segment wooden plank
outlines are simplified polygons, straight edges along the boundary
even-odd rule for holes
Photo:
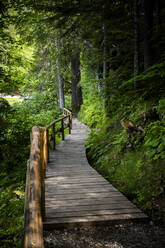
[[[46,183],[56,182],[61,183],[63,182],[68,183],[74,183],[78,182],[77,183],[81,181],[81,183],[84,182],[82,183],[86,182],[86,183],[90,181],[91,182],[97,182],[97,181],[101,182],[105,182],[105,181],[104,179],[100,177],[101,178],[93,178],[95,177],[91,178],[88,177],[84,178],[73,178],[69,179],[69,178],[62,177],[60,178],[56,178],[56,180],[52,179],[54,178],[49,178],[49,181],[47,178]]]
[[[74,175],[64,174],[62,176],[62,174],[55,177],[56,176],[50,176],[45,178],[47,179],[45,179],[47,182],[52,181],[56,182],[62,180],[60,179],[64,180],[63,179],[68,181],[72,180],[72,181],[76,179],[77,180],[86,180],[86,182],[88,178],[88,183],[92,182],[91,181],[90,179],[96,179],[94,180],[101,179],[103,180],[101,181],[107,182],[109,185],[109,182],[100,176],[98,178],[97,175],[92,174],[81,175],[77,173],[74,173]],[[95,181],[96,183],[98,182],[96,181]],[[83,174],[83,170],[82,173]]]
[[[107,181],[100,177],[101,178],[91,177],[86,177],[88,176],[82,177],[78,177],[80,176],[74,177],[69,177],[61,176],[60,178],[56,178],[52,177],[46,179],[46,181],[49,185],[49,183],[54,183],[54,185],[57,184],[63,184],[78,183],[76,184],[80,183],[84,183],[88,184],[89,182],[89,184],[93,183],[97,184],[95,183],[107,183]]]
[[[95,216],[101,216],[99,217],[106,215],[111,215],[128,214],[141,213],[141,211],[136,208],[130,208],[128,209],[124,209],[106,210],[95,210],[81,211],[65,212],[59,213],[61,212],[52,211],[48,211],[47,214],[47,220],[51,218],[57,218],[74,217],[78,217]]]
[[[58,195],[54,194],[49,194],[49,192],[46,192],[46,196],[47,200],[51,200],[49,201],[56,200],[74,200],[78,199],[82,200],[80,199],[88,200],[93,199],[98,200],[102,199],[103,201],[105,198],[110,199],[114,198],[112,199],[120,198],[119,200],[121,200],[121,198],[125,199],[128,201],[126,197],[125,197],[121,194],[116,193],[114,192],[111,194],[104,192],[106,193],[99,193],[101,192],[93,193],[86,193],[78,194],[80,193],[74,194],[56,194]]]
[[[60,187],[76,187],[83,186],[88,187],[92,186],[94,187],[98,185],[98,186],[101,185],[99,186],[104,185],[102,186],[107,185],[108,185],[108,182],[102,181],[98,181],[97,184],[94,180],[94,182],[87,181],[89,182],[81,182],[81,179],[79,183],[78,182],[74,182],[70,183],[70,182],[65,183],[65,181],[58,183],[60,182],[55,182],[54,181],[53,186]],[[50,184],[50,183],[49,181],[47,184],[48,188]],[[114,188],[117,192],[117,189],[112,186],[110,187]]]
[[[70,172],[71,173],[75,171],[79,172],[77,171],[82,172],[88,167],[84,167],[84,169],[81,165],[81,167],[76,167],[75,169],[73,168],[74,169],[65,168],[64,171],[66,172]],[[61,171],[61,168],[56,168],[56,171],[59,172]]]
[[[83,171],[88,168],[87,164],[86,166],[79,164],[79,166],[72,166],[74,165],[69,166],[65,165],[67,166],[62,166],[60,165],[56,166],[56,171],[58,172],[59,171],[60,172],[62,170],[67,172],[71,172],[70,173],[75,171],[79,172],[77,171]]]
[[[148,217],[145,214],[141,213],[132,213],[130,214],[119,214],[111,215],[93,216],[75,217],[56,218],[46,219],[44,223],[44,225],[48,224],[71,223],[88,222],[99,221],[122,220],[145,218]]]
[[[68,161],[61,163],[59,161],[59,164],[57,160],[55,163],[57,163],[56,168],[56,169],[60,169],[60,171],[65,171],[65,169],[69,168],[69,169],[73,168],[76,172],[76,168],[78,172],[78,168],[83,168],[84,170],[88,170],[88,165],[86,164],[83,163],[85,162],[75,161],[75,165],[74,163],[68,163]],[[51,164],[50,165],[51,167]]]
[[[102,181],[97,182],[99,183],[94,182],[90,183],[86,182],[85,183],[80,180],[79,184],[78,182],[74,183],[73,181],[73,184],[68,182],[69,183],[61,182],[63,183],[58,182],[54,182],[53,184],[49,182],[48,184],[47,182],[47,187],[48,191],[50,188],[50,190],[54,188],[59,189],[63,189],[61,190],[68,189],[73,189],[71,188],[76,189],[82,188],[84,189],[97,188],[101,188],[114,189],[112,190],[116,191],[118,190],[111,185],[106,182]]]
[[[96,204],[101,205],[105,203],[106,204],[113,204],[111,203],[120,204],[118,203],[122,204],[124,202],[128,202],[128,200],[126,198],[120,197],[122,199],[118,199],[118,197],[111,197],[113,198],[91,199],[71,199],[63,200],[49,199],[47,202],[47,198],[45,203],[46,207],[49,206],[54,206],[52,205],[64,207],[65,206],[79,206],[88,205],[88,206]]]
[[[77,189],[78,192],[78,189],[87,189],[87,190],[89,189],[90,191],[90,188],[96,188],[94,189],[102,187],[112,189],[113,191],[117,191],[117,189],[116,189],[113,187],[112,187],[105,182],[100,182],[97,184],[93,182],[94,183],[83,183],[79,182],[81,183],[71,184],[62,184],[54,183],[53,186],[50,184],[51,185],[47,184],[47,191],[49,191],[49,190],[54,188],[54,186],[57,190],[60,189],[68,189],[68,187],[71,189]]]
[[[121,193],[113,190],[114,189],[107,188],[103,188],[99,187],[101,188],[96,188],[82,189],[84,188],[80,189],[81,188],[77,189],[73,189],[75,188],[69,189],[71,188],[65,189],[58,189],[56,188],[55,190],[51,189],[53,190],[49,190],[49,193],[47,190],[47,195],[53,195],[51,194],[55,195],[54,194],[58,195],[61,194],[59,195],[66,194],[74,194],[78,193],[79,194],[84,193],[90,195],[90,193],[95,193],[110,192],[112,196],[112,192],[115,192],[115,196],[116,194],[118,195],[122,195]]]
[[[106,204],[94,205],[75,206],[64,206],[64,207],[53,205],[53,207],[51,206],[47,206],[47,212],[50,212],[55,211],[56,213],[71,212],[82,211],[87,210],[85,211],[96,210],[107,210],[124,209],[136,208],[136,206],[129,202],[122,202],[122,204],[120,203],[117,204],[117,203]]]
[[[82,184],[81,185],[71,184],[66,184],[68,185],[64,187],[60,187],[63,185],[55,185],[57,186],[52,185],[52,187],[47,185],[46,190],[47,193],[55,193],[55,192],[59,194],[79,194],[83,193],[88,194],[92,193],[111,192],[118,194],[122,194],[114,188],[107,185],[101,184],[91,186],[89,185],[86,186]]]
[[[50,177],[55,177],[55,178],[59,176],[74,177],[78,176],[76,175],[84,176],[89,174],[90,175],[98,175],[98,173],[92,169],[93,170],[89,169],[91,170],[87,169],[89,170],[84,170],[80,175],[80,172],[76,171],[71,174],[70,172],[62,172],[64,171],[58,172],[50,172],[52,173],[47,172],[47,177],[45,178]],[[50,164],[49,165],[50,167]]]
[[[69,180],[71,181],[67,180],[65,183],[65,180],[53,182],[54,181],[46,181],[46,184],[48,187],[52,185],[52,187],[56,187],[58,185],[65,185],[67,184],[69,188],[69,184],[70,186],[72,185],[81,184],[86,185],[84,184],[88,184],[89,180],[85,180],[79,179],[81,180]],[[98,180],[98,186],[99,184],[103,184],[106,183],[102,180]],[[94,184],[96,183],[96,180],[93,180],[89,183]],[[112,188],[114,188],[113,185]]]
[[[63,184],[59,184],[59,186],[55,185],[53,183],[52,187],[51,184],[48,184],[46,188],[46,191],[51,193],[52,192],[61,193],[59,194],[64,193],[64,194],[67,193],[84,193],[107,192],[117,192],[121,194],[121,193],[114,188],[110,186],[104,184],[98,185],[94,187],[88,187],[88,186],[86,187],[84,186],[85,187],[79,186],[77,184],[77,188],[72,186],[74,186],[75,185],[76,187],[76,184],[71,184],[69,185],[73,187],[61,188],[60,185],[62,185]]]

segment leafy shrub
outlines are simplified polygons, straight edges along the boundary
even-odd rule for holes
[[[154,207],[156,202],[160,200],[165,189],[165,137],[165,112],[164,83],[164,61],[163,63],[155,65],[148,70],[137,77],[137,88],[135,91],[133,84],[134,78],[122,83],[116,85],[114,90],[115,79],[118,83],[120,76],[111,73],[112,77],[107,80],[113,83],[109,87],[111,93],[109,98],[105,102],[107,103],[106,108],[101,108],[101,114],[98,112],[100,108],[101,97],[92,91],[88,91],[88,101],[83,104],[81,111],[81,118],[91,127],[91,131],[86,143],[88,158],[91,164],[106,178],[128,197],[149,214],[153,216],[156,211]],[[137,126],[141,126],[145,131],[141,134],[139,133],[132,137],[121,127],[120,122],[122,118],[126,118],[134,122]],[[156,106],[157,112],[157,119],[151,118],[144,120],[144,113],[148,113],[153,106]],[[159,214],[165,215],[163,210],[159,205]],[[106,109],[106,115],[103,114]],[[96,96],[94,101],[94,96]]]
[[[0,152],[1,156],[0,165],[1,169],[0,174],[0,247],[22,247],[23,230],[24,212],[24,200],[25,180],[27,159],[29,158],[30,142],[30,134],[31,130],[34,125],[45,126],[47,125],[55,119],[59,117],[60,113],[59,109],[48,95],[44,95],[34,94],[32,98],[24,101],[21,103],[12,105],[7,111],[0,114],[4,124],[0,123],[1,127],[0,144]]]

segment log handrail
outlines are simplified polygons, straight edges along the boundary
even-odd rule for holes
[[[65,135],[64,130],[69,127],[69,134],[71,133],[72,125],[72,113],[68,110],[64,108],[63,111],[63,117],[59,119],[54,121],[49,125],[45,127],[41,127],[35,126],[32,128],[31,139],[30,158],[27,164],[26,184],[25,197],[25,205],[24,214],[25,218],[24,225],[24,248],[44,248],[43,233],[43,222],[45,215],[45,184],[46,166],[49,160],[50,140],[50,129],[52,129],[51,137],[52,139],[52,150],[55,150],[56,141],[55,143],[55,137],[58,132],[62,132],[62,139],[65,140]],[[59,121],[62,127],[56,130],[55,126]],[[68,122],[65,126],[65,120],[68,120]]]

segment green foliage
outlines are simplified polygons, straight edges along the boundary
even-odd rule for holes
[[[149,126],[148,124],[148,132],[146,133],[144,146],[146,147],[146,155],[148,159],[156,160],[159,159],[165,159],[165,123],[160,121],[158,121],[153,123],[152,122]]]
[[[3,117],[5,115],[9,112],[10,106],[8,102],[6,99],[0,97],[0,112]]]
[[[111,93],[107,100],[106,113],[104,117],[104,108],[102,108],[102,113],[101,118],[98,118],[98,110],[100,107],[100,97],[97,97],[97,91],[88,91],[88,97],[89,101],[82,106],[81,111],[82,118],[92,129],[86,144],[89,160],[96,169],[122,192],[144,210],[149,214],[154,215],[155,211],[154,204],[161,199],[161,194],[165,187],[165,169],[164,165],[165,161],[165,124],[164,111],[165,107],[164,92],[164,77],[160,71],[163,70],[164,63],[155,65],[143,74],[139,75],[138,80],[138,85],[136,91],[133,86],[133,79],[123,83],[113,91],[113,84],[109,89]],[[126,118],[134,122],[138,126],[143,127],[145,133],[139,132],[131,137],[121,125],[120,122],[122,118]],[[112,83],[119,80],[120,76],[124,78],[124,76],[113,73],[109,79]],[[156,116],[149,114],[152,109],[154,105],[157,112]],[[164,216],[163,210],[160,206],[159,212],[159,216]],[[91,100],[95,97],[95,101]]]
[[[15,26],[10,24],[8,27],[6,23],[6,27],[2,27],[2,32],[0,36],[0,77],[1,75],[0,84],[0,92],[4,93],[5,92],[15,92],[19,90],[20,86],[22,86],[26,81],[27,73],[31,70],[33,63],[33,47],[28,46],[27,44],[22,42],[21,37],[16,33]]]
[[[4,189],[1,189],[0,198],[0,239],[0,243],[1,247],[5,248],[10,247],[22,247],[23,235],[24,211],[23,213],[24,207],[24,188],[23,183],[22,181],[22,186],[20,182],[18,187],[16,184],[14,184],[9,186]],[[8,181],[9,183],[9,179],[8,177]]]
[[[95,128],[103,121],[104,117],[104,103],[99,94],[98,91],[96,83],[96,80],[92,79],[91,74],[85,70],[87,69],[84,67],[81,72],[81,85],[83,89],[83,96],[84,102],[81,108],[81,110],[79,114],[79,118],[82,119],[83,122],[88,124],[90,127]],[[90,92],[93,94],[88,94],[88,92]]]
[[[60,113],[59,109],[49,93],[40,95],[42,94],[35,92],[32,96],[20,103],[9,106],[8,101],[1,100],[0,109],[1,109],[0,116],[2,120],[0,123],[0,150],[1,158],[0,165],[1,169],[0,174],[0,247],[22,247],[24,211],[24,202],[25,180],[27,159],[29,158],[30,142],[30,134],[32,126],[36,125],[45,126],[59,117]]]
[[[165,98],[161,98],[158,106],[158,112],[163,120],[165,119]]]
[[[103,119],[104,115],[103,111],[103,107],[101,106],[101,102],[99,106],[98,107],[98,103],[97,101],[93,101],[93,103],[91,106],[90,104],[88,108],[85,107],[89,105],[88,101],[85,101],[85,102],[81,109],[81,114],[79,116],[86,124],[87,122],[89,126],[93,128],[97,126],[97,124],[101,122]],[[94,98],[95,100],[97,99],[95,98]]]

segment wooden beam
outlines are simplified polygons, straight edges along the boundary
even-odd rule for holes
[[[54,152],[55,148],[55,122],[52,126],[52,149]]]
[[[26,185],[27,185],[26,193],[25,222],[25,229],[24,244],[24,248],[44,248],[43,235],[42,217],[41,214],[41,185],[40,170],[39,166],[41,161],[39,160],[41,159],[40,154],[40,131],[39,127],[36,126],[32,128],[32,138],[30,156],[30,160],[27,171],[27,181]]]
[[[49,129],[46,129],[46,133],[47,147],[47,164],[49,161]]]
[[[65,138],[64,127],[64,119],[62,119],[61,122],[61,128],[62,136],[62,140],[66,139]]]
[[[71,115],[69,115],[69,134],[71,134],[72,125],[71,120]]]

